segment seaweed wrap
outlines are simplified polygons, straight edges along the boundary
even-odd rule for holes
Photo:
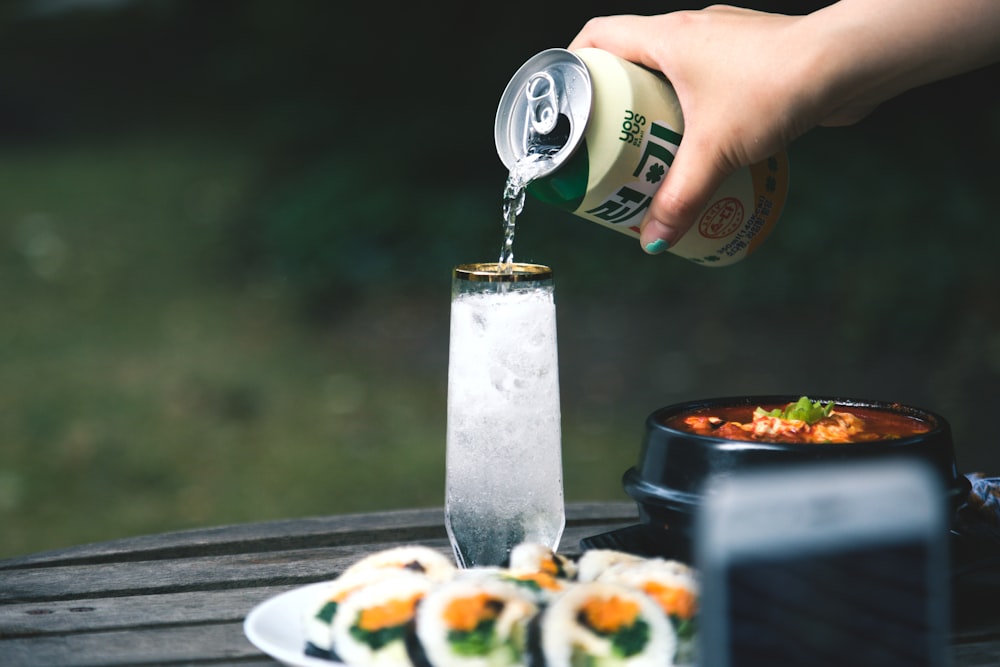
[[[434,581],[445,581],[453,577],[458,569],[450,556],[446,556],[440,552],[430,547],[417,545],[395,547],[372,553],[357,561],[345,570],[342,576],[355,574],[360,571],[372,569],[399,569],[412,571],[425,575]]]
[[[315,599],[310,605],[304,608],[302,618],[303,627],[306,640],[305,653],[310,656],[336,660],[337,658],[333,653],[331,632],[333,619],[342,601],[351,594],[381,579],[397,575],[398,571],[386,569],[369,569],[349,574],[344,574],[320,587]]]
[[[463,578],[438,586],[424,597],[417,610],[416,629],[420,659],[415,657],[414,663],[440,667],[505,667],[525,664],[528,628],[538,611],[538,606],[530,593],[513,584],[490,578]]]
[[[676,650],[676,636],[672,626],[657,604],[646,594],[624,585],[597,581],[576,584],[568,588],[550,603],[540,617],[540,658],[545,667],[664,667],[670,664]]]
[[[335,659],[354,665],[379,665],[395,667],[409,664],[407,646],[414,629],[414,619],[417,606],[435,583],[425,575],[402,570],[394,576],[384,578],[351,593],[339,603],[331,626],[332,648]]]

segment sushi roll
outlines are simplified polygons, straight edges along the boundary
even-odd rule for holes
[[[517,586],[498,579],[468,577],[440,585],[424,597],[417,610],[416,629],[418,657],[411,651],[415,664],[436,667],[505,667],[525,664],[528,628],[539,607],[530,593]]]
[[[543,544],[526,542],[514,546],[511,550],[509,558],[509,569],[514,570],[532,570],[548,574],[556,578],[571,580],[576,578],[577,570],[576,563],[569,558],[556,552]]]
[[[599,578],[615,578],[621,574],[635,571],[658,572],[686,577],[697,580],[697,571],[691,566],[678,560],[654,557],[652,558],[641,558],[635,561],[623,560],[608,566]]]
[[[379,580],[398,574],[396,570],[382,569],[368,569],[349,575],[342,575],[320,587],[313,602],[303,609],[302,622],[306,640],[305,653],[311,656],[335,660],[337,656],[333,655],[331,631],[333,619],[341,602],[350,594]]]
[[[611,549],[592,549],[584,552],[577,561],[577,579],[582,582],[597,580],[602,573],[611,568],[620,564],[637,564],[645,561],[645,557],[623,551]]]
[[[538,604],[543,604],[560,592],[572,582],[563,579],[559,579],[549,574],[531,569],[519,570],[512,570],[506,567],[485,566],[462,569],[455,575],[454,580],[495,581],[514,586],[530,597]]]
[[[417,605],[435,584],[427,575],[408,572],[404,570],[354,591],[341,601],[334,615],[331,628],[332,650],[335,659],[351,665],[400,667],[409,663],[407,648],[412,633]]]
[[[375,552],[364,557],[354,563],[345,570],[344,575],[352,575],[358,572],[373,569],[403,569],[423,574],[435,581],[445,581],[453,577],[458,568],[450,557],[430,547],[416,545],[395,547]]]
[[[529,594],[540,604],[545,604],[573,583],[568,580],[556,577],[551,574],[534,570],[516,570],[508,569],[501,572],[498,578],[517,586]]]
[[[633,564],[618,564],[605,571],[597,581],[621,584],[641,591],[653,599],[667,616],[678,638],[677,652],[674,657],[674,664],[693,664],[695,660],[697,617],[699,606],[700,588],[696,570],[681,562],[673,560],[656,558]]]
[[[637,590],[617,583],[587,582],[571,586],[549,604],[540,617],[540,658],[545,667],[572,667],[583,665],[590,667],[666,667],[675,653],[677,640],[670,622],[652,598]]]

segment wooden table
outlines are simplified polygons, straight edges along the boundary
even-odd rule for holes
[[[242,624],[247,613],[257,604],[277,594],[308,583],[332,578],[364,554],[402,544],[425,544],[450,554],[441,509],[417,509],[228,526],[119,540],[0,561],[0,666],[35,666],[174,664],[178,665],[254,665],[277,664],[245,639]],[[636,509],[633,503],[578,503],[567,506],[567,524],[561,551],[576,554],[581,539],[637,523]],[[1000,628],[995,619],[982,618],[955,631],[953,656],[955,667],[1000,665]]]

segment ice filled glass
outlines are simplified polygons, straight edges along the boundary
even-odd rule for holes
[[[529,540],[557,548],[565,525],[561,451],[561,419],[553,274],[547,266],[519,263],[486,263],[459,265],[453,271],[448,375],[445,522],[458,565],[465,567],[504,565],[512,546]]]

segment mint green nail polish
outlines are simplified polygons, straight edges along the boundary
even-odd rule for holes
[[[663,239],[657,239],[644,246],[647,253],[654,254],[658,254],[668,249],[669,243]]]

